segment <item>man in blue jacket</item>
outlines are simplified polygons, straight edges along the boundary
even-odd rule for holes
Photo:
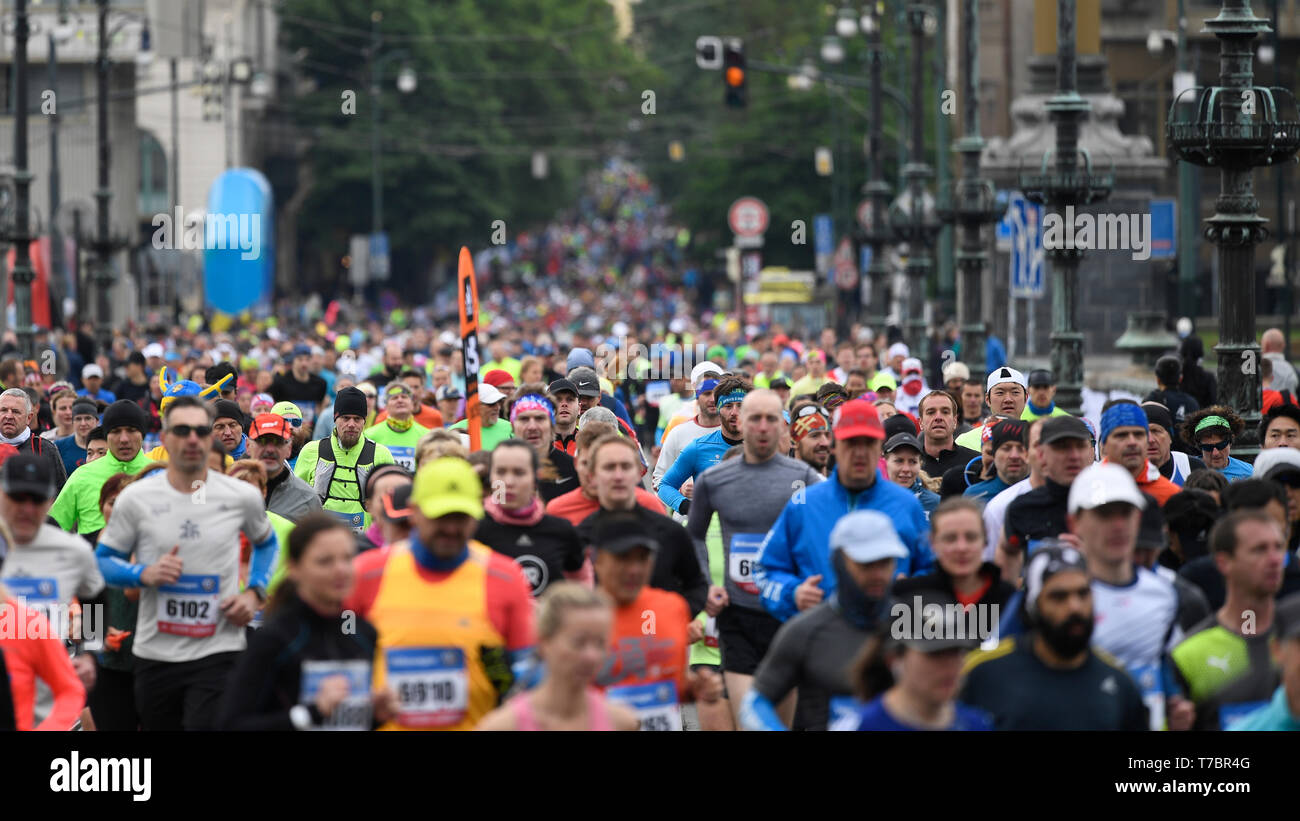
[[[683,515],[689,514],[691,488],[683,489],[687,481],[697,479],[701,473],[719,463],[729,448],[744,443],[741,428],[741,406],[745,396],[753,389],[753,385],[736,375],[727,375],[718,380],[714,393],[721,424],[718,428],[687,444],[662,477],[657,494],[670,510]]]
[[[838,520],[852,510],[876,510],[890,517],[909,556],[898,560],[897,571],[904,576],[925,573],[933,563],[927,535],[928,525],[924,510],[911,492],[887,480],[879,471],[884,430],[874,405],[865,400],[854,400],[837,407],[833,421],[836,467],[828,480],[794,494],[764,539],[754,577],[764,606],[774,616],[783,621],[821,601],[836,590],[828,537]]]

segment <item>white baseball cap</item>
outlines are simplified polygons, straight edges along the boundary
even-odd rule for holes
[[[1130,473],[1120,465],[1112,463],[1095,463],[1080,471],[1071,485],[1067,503],[1067,511],[1072,515],[1081,510],[1087,510],[1117,502],[1127,503],[1144,510],[1147,502]]]
[[[165,351],[162,344],[155,342],[147,344],[141,351],[146,359],[153,358],[163,359],[165,355]]]
[[[955,379],[970,380],[970,372],[969,368],[966,364],[959,362],[950,362],[943,370],[943,378],[945,382]]]
[[[80,378],[85,379],[94,377],[103,378],[103,372],[101,367],[97,364],[92,363],[84,366]]]
[[[1009,383],[1015,384],[1027,390],[1027,380],[1023,373],[1017,370],[1004,366],[990,373],[987,378],[986,387],[986,393],[998,384]]]
[[[1288,446],[1282,447],[1268,448],[1261,450],[1254,461],[1253,470],[1253,477],[1266,479],[1292,471],[1300,472],[1300,450]]]
[[[900,559],[910,555],[897,534],[891,519],[881,512],[869,510],[858,510],[841,517],[836,523],[830,535],[830,548],[842,550],[846,557],[858,563],[867,563],[890,557]]]
[[[890,346],[888,350],[888,358],[892,359],[899,356],[906,358],[910,356],[910,351],[907,345],[901,342],[897,342]]]
[[[506,396],[498,390],[495,386],[487,383],[480,383],[478,389],[480,404],[493,405],[503,400]]]
[[[720,366],[710,361],[699,362],[692,370],[691,375],[691,385],[697,385],[707,376],[721,376],[724,372]]]

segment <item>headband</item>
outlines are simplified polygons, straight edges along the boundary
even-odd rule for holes
[[[1030,559],[1025,572],[1025,607],[1030,614],[1036,614],[1038,609],[1038,600],[1047,581],[1055,575],[1068,570],[1076,570],[1086,575],[1088,571],[1086,562],[1080,553],[1071,546],[1053,539],[1046,539]]]
[[[792,439],[797,443],[816,430],[830,429],[829,419],[826,412],[813,404],[801,409],[792,426]]]
[[[696,391],[696,395],[697,399],[703,392],[713,391],[717,386],[719,380],[710,378],[702,381]]]
[[[746,395],[746,391],[740,389],[736,389],[726,394],[716,400],[716,406],[719,410],[728,405],[742,402]]]
[[[509,421],[513,424],[518,414],[525,411],[544,410],[548,415],[552,424],[554,423],[554,406],[546,397],[536,394],[527,394],[516,400],[511,409]]]
[[[1199,421],[1194,429],[1194,433],[1199,433],[1206,428],[1215,427],[1222,427],[1231,430],[1231,424],[1223,417],[1215,415],[1210,415]]]
[[[1119,427],[1139,427],[1149,431],[1147,416],[1140,406],[1129,402],[1121,402],[1104,411],[1101,418],[1101,442],[1104,444],[1113,430]]]

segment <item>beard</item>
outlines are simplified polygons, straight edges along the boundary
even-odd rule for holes
[[[1053,624],[1044,620],[1039,627],[1041,635],[1054,652],[1065,658],[1071,658],[1076,656],[1087,648],[1090,642],[1094,624],[1092,619],[1074,614],[1061,623]]]

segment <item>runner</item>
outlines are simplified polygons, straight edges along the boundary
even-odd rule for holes
[[[289,371],[276,376],[269,387],[269,392],[274,402],[288,401],[297,404],[304,414],[304,421],[308,424],[314,423],[320,409],[325,401],[328,388],[323,378],[311,372],[312,351],[308,345],[300,344],[294,347],[291,354]]]
[[[1127,400],[1113,400],[1104,406],[1102,411],[1100,436],[1102,461],[1119,464],[1132,475],[1140,490],[1156,498],[1161,505],[1180,490],[1179,486],[1162,476],[1156,468],[1147,458],[1149,431],[1146,415],[1137,404]]]
[[[537,495],[537,477],[539,458],[534,446],[519,439],[507,439],[492,450],[489,471],[492,493],[484,501],[484,516],[475,533],[476,539],[494,550],[515,560],[521,568],[535,598],[540,597],[550,584],[566,579],[581,580],[586,559],[577,531],[567,520],[546,513],[544,501]]]
[[[53,418],[54,426],[40,434],[41,438],[51,442],[72,436],[74,432],[74,424],[72,408],[78,399],[70,385],[65,389],[61,390],[51,389],[48,404]]]
[[[113,393],[102,388],[104,375],[103,369],[97,364],[89,363],[82,368],[81,380],[84,387],[77,391],[77,395],[110,404],[114,403],[118,399]]]
[[[1263,416],[1260,422],[1260,442],[1262,448],[1288,447],[1300,450],[1300,407],[1287,404],[1281,404],[1271,410]]]
[[[433,404],[431,392],[427,391],[425,377],[418,369],[406,368],[401,371],[398,380],[409,389],[414,410],[415,423],[429,430],[441,429],[444,425],[443,414]],[[388,410],[386,406],[375,418],[375,425],[383,423],[388,417]]]
[[[719,416],[720,424],[718,428],[688,443],[677,458],[659,479],[657,491],[660,498],[671,511],[688,516],[694,483],[704,471],[719,463],[726,450],[742,443],[741,405],[748,393],[753,390],[753,385],[738,376],[728,375],[718,380],[715,390],[715,403]]]
[[[910,432],[904,431],[890,436],[885,442],[883,449],[887,475],[890,481],[910,491],[921,505],[928,520],[930,515],[940,502],[940,497],[935,491],[939,486],[939,481],[930,477],[921,470],[922,455],[922,443]],[[906,419],[900,416],[895,418]]]
[[[616,517],[625,522],[635,521],[640,531],[657,543],[654,569],[648,583],[654,587],[681,595],[687,603],[692,614],[704,609],[709,586],[691,537],[679,524],[667,516],[649,510],[637,502],[636,494],[639,466],[637,459],[638,447],[623,435],[608,434],[590,443],[589,470],[599,508],[577,526],[583,545],[596,545],[596,534],[601,522],[612,514],[631,511],[633,517]],[[694,634],[699,628],[691,622],[692,642],[702,637]]]
[[[1004,524],[1007,510],[1013,501],[1032,490],[1042,487],[1045,480],[1042,468],[1040,440],[1043,418],[1028,423],[1027,434],[1027,460],[1029,467],[1029,476],[992,497],[984,506],[982,515],[987,539],[983,559],[993,563],[997,557],[997,547],[1004,531]]]
[[[1233,440],[1244,431],[1244,423],[1232,409],[1222,405],[1216,405],[1189,414],[1181,427],[1181,434],[1184,440],[1200,449],[1207,467],[1223,474],[1230,482],[1249,477],[1253,473],[1251,464],[1230,456]]]
[[[93,401],[86,399],[78,399],[72,404],[73,426],[73,435],[55,440],[54,444],[60,454],[66,472],[69,476],[86,461],[90,432],[99,425],[99,410]]]
[[[409,529],[409,515],[392,515],[409,506],[409,492],[402,504],[393,507],[384,501],[398,488],[411,485],[413,474],[396,464],[378,466],[368,477],[365,494],[367,499],[367,512],[371,515],[372,524],[364,533],[358,536],[357,545],[360,552],[382,547],[393,542],[388,539],[389,530],[387,524],[396,521],[404,536]]]
[[[995,496],[1028,476],[1029,468],[1027,461],[1026,432],[1027,422],[1017,419],[1000,421],[991,428],[990,444],[993,458],[994,474],[990,479],[973,485],[966,489],[963,495],[979,502],[987,502]]]
[[[954,467],[966,465],[981,454],[977,451],[956,445],[954,439],[958,418],[958,404],[949,392],[935,390],[921,397],[917,407],[921,437],[923,444],[920,469],[930,476],[941,479],[946,471]]]
[[[565,519],[576,527],[601,507],[596,493],[598,484],[589,464],[590,449],[594,443],[608,435],[617,434],[617,429],[612,423],[588,422],[581,429],[576,440],[575,467],[578,473],[580,487],[554,499],[547,506],[548,513]],[[637,504],[654,513],[666,514],[666,509],[656,495],[646,490],[638,483],[633,488]]]
[[[16,448],[18,452],[35,454],[49,463],[56,490],[63,488],[67,478],[62,457],[56,445],[34,434],[29,424],[34,407],[31,398],[22,388],[11,388],[0,393],[0,442]]]
[[[1300,731],[1300,596],[1292,596],[1278,603],[1276,612],[1278,653],[1282,682],[1275,691],[1268,705],[1248,714],[1234,724],[1229,729],[1239,731]]]
[[[1194,702],[1196,715],[1194,729],[1228,729],[1241,718],[1267,703],[1276,685],[1276,672],[1270,652],[1276,628],[1274,621],[1275,595],[1281,587],[1285,554],[1281,528],[1273,517],[1259,510],[1237,510],[1220,520],[1210,533],[1210,547],[1217,568],[1227,583],[1226,602],[1170,653],[1179,686],[1187,698]]]
[[[824,729],[855,710],[850,666],[884,614],[883,605],[891,581],[909,552],[895,531],[890,517],[876,510],[856,510],[839,519],[829,537],[831,571],[838,579],[827,601],[811,605],[782,625],[755,673],[752,685],[741,703],[740,722],[745,730],[786,730],[775,706],[797,689],[799,709],[809,729]]]
[[[225,681],[245,643],[245,627],[265,601],[265,590],[279,547],[258,493],[245,483],[208,470],[205,456],[211,444],[211,410],[197,397],[180,397],[171,402],[164,416],[163,442],[172,456],[167,468],[132,483],[118,498],[109,524],[100,535],[96,553],[106,582],[119,587],[142,587],[133,651],[137,659],[135,682],[137,705],[144,731],[212,729]],[[238,534],[245,533],[253,547],[247,590],[237,594],[239,569]]]
[[[686,445],[698,438],[719,428],[721,421],[715,402],[715,390],[719,379],[722,375],[722,369],[710,362],[701,362],[692,369],[691,382],[695,390],[695,401],[683,406],[683,411],[691,412],[694,416],[678,417],[683,420],[675,426],[670,425],[663,437],[659,458],[653,470],[652,487],[657,490],[662,477],[675,462]]]
[[[500,416],[506,397],[496,387],[483,382],[478,386],[479,408],[481,418],[481,450],[489,451],[502,441],[513,436],[513,429],[509,422]],[[461,419],[448,427],[453,430],[468,431],[468,419]]]
[[[1020,419],[1025,409],[1027,400],[1027,380],[1021,372],[1009,367],[1000,367],[987,376],[984,398],[992,414],[1012,419]],[[956,438],[956,444],[971,450],[979,450],[982,442],[981,435],[983,425],[987,425],[987,418],[982,425],[973,426],[971,430]]]
[[[778,453],[777,431],[783,427],[779,399],[772,391],[759,389],[746,395],[740,407],[743,458],[729,459],[703,472],[696,481],[687,526],[702,566],[712,568],[706,541],[715,511],[721,526],[722,558],[725,580],[723,587],[710,587],[706,612],[715,625],[722,656],[725,685],[735,722],[739,723],[739,708],[761,659],[765,655],[781,623],[764,610],[752,574],[764,536],[790,498],[823,479],[806,464]],[[782,711],[787,724],[792,718],[794,704],[790,699]]]
[[[214,426],[214,440],[222,445],[228,455],[235,460],[241,459],[248,455],[248,438],[244,430],[244,414],[236,402],[225,399],[219,399],[214,404],[215,417]]]
[[[363,431],[367,410],[365,393],[356,388],[345,388],[336,395],[334,430],[327,439],[310,441],[301,452],[294,472],[297,477],[312,486],[324,510],[342,519],[357,533],[362,533],[371,525],[370,516],[365,510],[366,500],[364,490],[367,475],[379,465],[396,463],[387,447],[365,437]]]
[[[1148,729],[1147,712],[1136,684],[1115,660],[1089,646],[1094,627],[1093,595],[1085,558],[1076,550],[1057,542],[1040,547],[1031,557],[1026,572],[1026,591],[1021,603],[1022,617],[1031,630],[1029,634],[1003,639],[995,649],[976,651],[967,659],[959,701],[992,715],[995,730],[1117,730],[1136,731]]]
[[[537,618],[538,641],[535,653],[545,666],[546,676],[535,689],[519,694],[484,718],[475,729],[486,731],[584,731],[637,730],[641,721],[630,707],[605,697],[593,684],[606,662],[611,648],[614,616],[610,598],[601,591],[594,591],[576,584],[560,582],[551,586],[541,600]]]
[[[265,626],[254,634],[232,673],[217,726],[226,730],[369,730],[395,716],[397,698],[391,689],[371,689],[371,665],[379,638],[375,628],[368,620],[343,611],[343,602],[356,583],[353,561],[355,547],[350,528],[326,513],[312,513],[303,519],[289,537],[287,580],[268,603]]]
[[[93,537],[105,525],[99,505],[100,489],[108,478],[117,473],[137,474],[150,461],[142,451],[143,438],[148,422],[145,412],[136,404],[127,400],[119,400],[106,408],[100,427],[104,430],[108,449],[104,456],[91,460],[91,452],[96,450],[93,432],[88,437],[88,462],[73,473],[57,497],[48,514],[63,530]]]
[[[472,467],[462,459],[447,457],[424,464],[416,475],[411,495],[412,533],[407,543],[365,553],[356,558],[357,584],[343,606],[370,620],[380,632],[375,658],[375,689],[391,686],[400,700],[397,717],[381,726],[386,730],[469,730],[497,706],[512,682],[511,665],[525,658],[534,643],[534,607],[529,587],[517,563],[470,538],[483,515],[481,484]]]
[[[1022,420],[1030,421],[1044,417],[1069,415],[1067,411],[1057,406],[1054,401],[1056,390],[1056,382],[1051,371],[1043,369],[1035,369],[1030,371],[1027,381],[1028,391],[1028,396],[1026,404],[1020,416]]]
[[[822,477],[826,476],[830,466],[832,451],[831,415],[817,404],[809,402],[795,407],[791,413],[790,435],[794,445],[795,457],[807,464]]]
[[[420,439],[430,430],[414,420],[414,394],[404,382],[394,381],[385,388],[385,419],[364,430],[363,435],[370,440],[387,447],[395,462],[409,471],[414,472],[416,448]]]
[[[961,496],[943,501],[930,515],[930,542],[936,561],[933,569],[928,573],[895,580],[891,591],[898,600],[908,601],[913,595],[927,591],[936,591],[964,606],[978,605],[1004,607],[1015,591],[1015,585],[1004,579],[997,565],[982,558],[982,552],[987,540],[980,506],[973,500]],[[990,624],[997,624],[1001,616],[990,614]]]
[[[1070,486],[1079,472],[1092,463],[1091,435],[1083,422],[1076,418],[1057,417],[1041,420],[1037,457],[1042,467],[1043,483],[1041,487],[1028,491],[1008,505],[997,560],[1006,578],[1019,578],[1018,572],[1027,550],[1032,551],[1034,542],[1042,539],[1057,538],[1069,532],[1066,517]]]
[[[909,630],[898,637],[892,627],[896,619],[883,621],[854,664],[852,676],[857,699],[864,704],[858,711],[830,729],[866,731],[912,731],[916,730],[987,731],[992,729],[992,719],[983,712],[956,701],[960,672],[968,651],[978,646],[979,640],[968,636],[952,607],[952,600],[938,591],[927,591],[925,596],[907,597],[897,618],[910,618],[908,608],[921,607],[927,630],[918,636]],[[977,513],[971,513],[972,520],[978,520]]]
[[[538,492],[544,502],[549,502],[557,497],[577,488],[577,471],[572,458],[568,453],[555,448],[554,420],[556,411],[546,393],[546,387],[540,383],[525,383],[516,390],[510,412],[510,421],[516,437],[528,443],[537,453],[539,464],[536,479]]]
[[[72,664],[84,687],[91,691],[96,681],[95,657],[83,644],[83,631],[73,635],[72,605],[75,597],[85,609],[104,589],[104,581],[93,556],[82,539],[44,522],[55,495],[53,478],[47,461],[33,454],[19,453],[8,458],[0,469],[0,516],[10,527],[13,536],[0,578],[11,595],[22,600],[26,606],[44,616],[56,636],[69,642],[74,654]],[[48,690],[39,689],[34,721],[41,723],[52,708]],[[91,642],[90,649],[97,649],[98,642]],[[102,624],[96,623],[95,630],[102,631]]]
[[[135,659],[132,653],[133,637],[138,616],[139,589],[126,590],[106,585],[102,594],[106,614],[100,629],[104,629],[103,648],[99,655],[95,686],[88,696],[87,703],[96,731],[136,732],[139,728],[139,718],[135,703],[134,684]],[[118,473],[109,478],[101,487],[100,506],[104,520],[109,522],[117,496],[137,477],[124,473]]]
[[[960,426],[964,426],[966,430],[956,433],[957,437],[982,425],[989,412],[985,403],[985,396],[984,383],[976,379],[968,379],[962,387],[959,396],[961,411]]]
[[[900,387],[895,398],[895,405],[900,412],[915,416],[918,410],[920,399],[931,392],[924,378],[924,369],[920,360],[911,356],[902,363],[902,376],[900,382]]]
[[[617,511],[598,517],[592,522],[591,541],[595,548],[595,569],[598,587],[615,602],[614,625],[610,654],[595,681],[604,690],[608,698],[634,710],[640,722],[640,729],[654,731],[681,731],[682,725],[679,705],[694,698],[703,703],[714,703],[722,697],[723,680],[708,669],[690,670],[686,661],[692,623],[687,603],[677,593],[651,586],[661,544],[647,532],[634,512]]]
[[[1147,457],[1149,462],[1157,467],[1161,474],[1181,488],[1192,470],[1203,469],[1207,466],[1201,459],[1173,449],[1174,437],[1177,431],[1168,408],[1156,402],[1150,401],[1142,404],[1142,408],[1147,417],[1150,436],[1147,449]]]
[[[572,457],[576,449],[576,427],[579,414],[579,406],[576,386],[566,377],[554,381],[548,386],[546,394],[553,406],[554,449],[562,452]]]
[[[312,486],[291,472],[287,462],[291,448],[292,428],[286,417],[273,413],[264,413],[255,417],[250,428],[252,435],[246,454],[263,466],[266,475],[265,490],[266,510],[295,523],[305,515],[322,510],[321,501]]]
[[[884,478],[878,467],[884,431],[874,407],[864,400],[853,400],[837,409],[834,426],[836,467],[827,481],[808,488],[802,498],[791,498],[765,537],[754,576],[764,607],[783,622],[798,612],[814,605],[836,590],[827,538],[838,520],[852,510],[875,510],[888,514],[909,554],[898,562],[898,571],[906,575],[925,572],[933,561],[925,536],[927,528],[924,511],[913,495]]]

